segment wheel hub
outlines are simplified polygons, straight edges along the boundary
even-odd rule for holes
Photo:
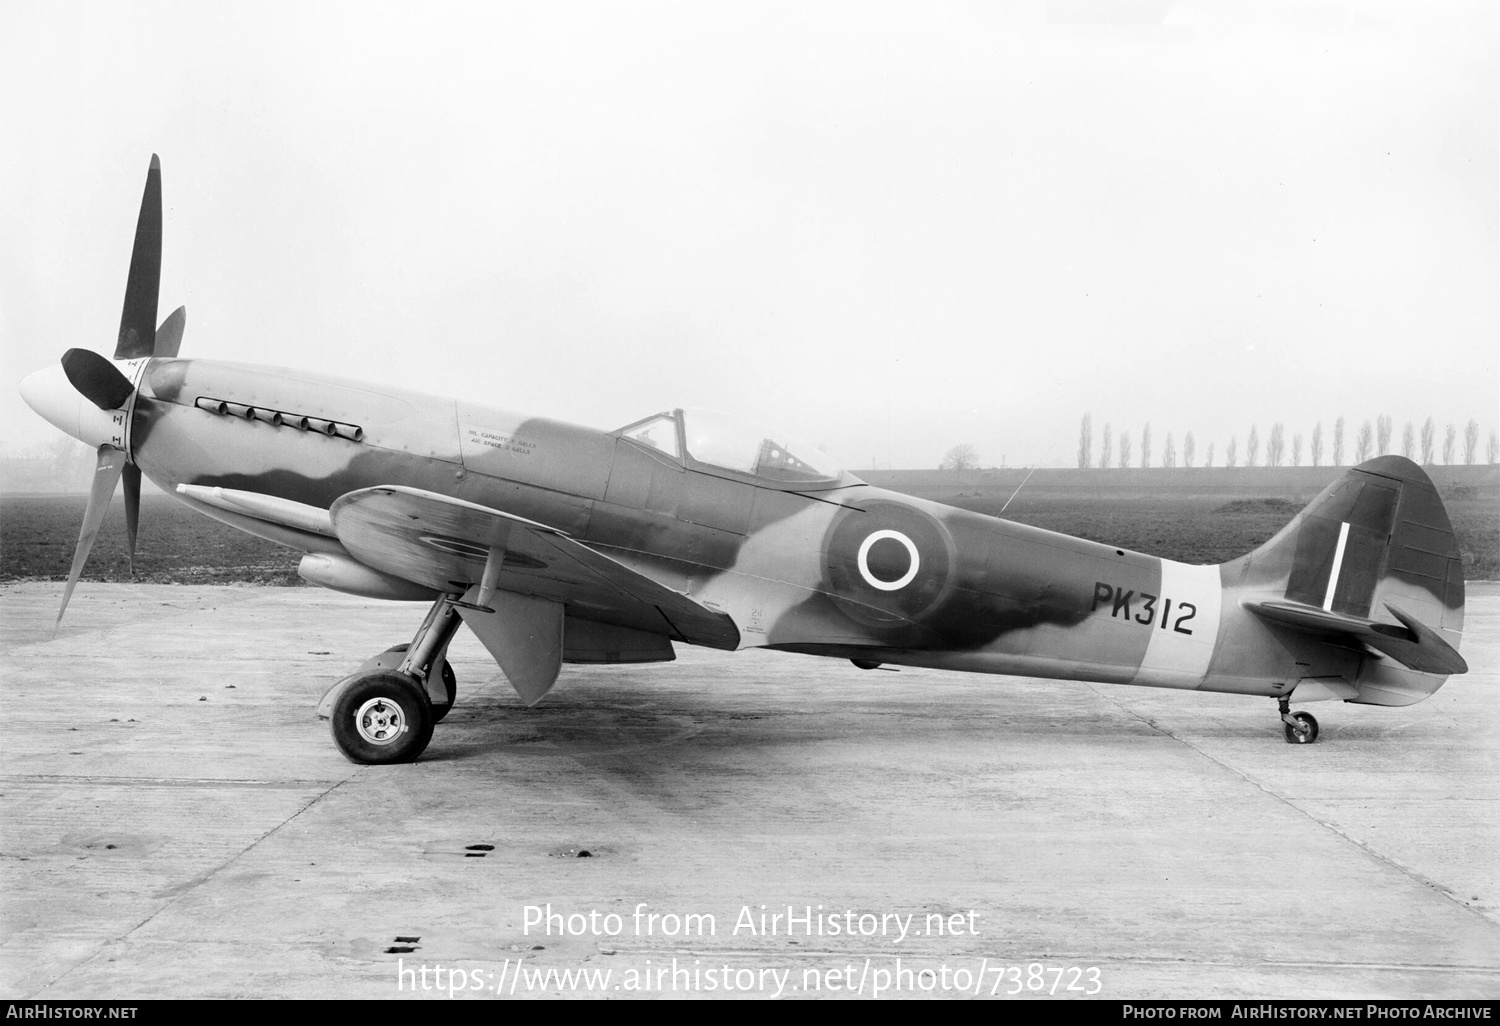
[[[386,698],[376,697],[361,705],[355,716],[356,729],[363,740],[376,745],[385,745],[394,742],[407,728],[406,718],[400,705]]]

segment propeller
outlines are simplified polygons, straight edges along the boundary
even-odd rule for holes
[[[127,463],[122,472],[124,486],[125,508],[127,535],[127,550],[129,569],[132,579],[135,575],[134,556],[138,533],[141,484],[141,471],[135,463]]]
[[[178,354],[185,326],[185,307],[180,306],[156,329],[153,355],[162,358],[175,358]]]
[[[159,158],[153,154],[149,168],[136,229],[116,349],[114,355],[115,360],[127,360],[154,355],[155,328],[158,302],[162,238],[161,170]]]
[[[61,361],[66,376],[76,390],[102,410],[110,411],[122,408],[134,390],[131,382],[112,362],[90,350],[72,348],[65,353]]]
[[[101,445],[98,449],[97,463],[85,514],[63,598],[54,627],[54,637],[61,621],[102,523],[103,517],[126,462],[126,453],[109,445]]]
[[[141,482],[141,471],[135,463],[128,463],[124,469],[123,474],[129,565],[132,577],[135,573],[134,560],[138,530]],[[155,331],[153,355],[163,358],[177,357],[185,327],[185,307],[179,306]],[[157,244],[159,249],[160,242],[158,233]]]
[[[137,223],[114,359],[118,361],[177,356],[185,326],[185,309],[180,307],[157,327],[162,237],[161,171],[159,157],[152,155]],[[123,448],[123,433],[98,446],[94,478],[55,628],[59,626],[96,538],[105,513],[120,478],[125,480],[125,507],[129,556],[132,575],[139,518],[141,471]],[[135,390],[131,381],[112,361],[92,351],[74,348],[67,351],[61,360],[63,372],[75,391],[108,414],[127,408]]]

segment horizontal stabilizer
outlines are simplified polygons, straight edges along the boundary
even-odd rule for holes
[[[1390,657],[1410,669],[1420,672],[1449,675],[1466,673],[1468,666],[1458,651],[1430,627],[1389,603],[1384,604],[1400,624],[1386,623],[1289,600],[1251,600],[1244,603],[1245,608],[1268,620],[1306,632],[1350,637]]]

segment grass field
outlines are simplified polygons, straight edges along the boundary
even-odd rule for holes
[[[1227,496],[1169,492],[1154,494],[1024,488],[1006,511],[1007,519],[1189,563],[1219,563],[1245,553],[1269,538],[1295,515],[1305,502],[1275,494]],[[295,569],[301,555],[238,531],[196,513],[165,495],[143,496],[136,579],[156,583],[252,583],[274,585],[301,585]],[[83,496],[0,496],[0,580],[66,579],[86,501]],[[1472,579],[1500,579],[1500,499],[1490,487],[1440,485],[1464,553],[1466,576]],[[123,506],[117,499],[107,515],[86,572],[91,580],[131,580],[126,557]],[[914,490],[928,498],[984,513],[997,514],[1011,496],[1015,483],[991,484],[981,481],[942,486],[941,482]]]
[[[236,530],[200,514],[164,494],[142,497],[135,579],[153,583],[208,584],[242,582],[277,585],[302,585],[295,571],[301,554]],[[86,495],[0,497],[0,581],[31,579],[66,579],[86,504]],[[126,551],[123,503],[117,497],[106,516],[84,575],[90,580],[131,581]]]

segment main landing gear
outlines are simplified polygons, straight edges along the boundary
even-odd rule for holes
[[[430,742],[434,726],[449,713],[456,697],[456,678],[444,654],[461,621],[454,596],[443,595],[434,604],[411,643],[393,647],[371,658],[354,674],[337,684],[328,697],[333,701],[328,712],[333,740],[348,760],[360,764],[385,764],[415,761]]]
[[[1318,723],[1313,715],[1305,712],[1290,713],[1288,697],[1283,696],[1278,701],[1280,717],[1284,724],[1284,734],[1286,742],[1290,744],[1311,744],[1317,740],[1319,729]]]

